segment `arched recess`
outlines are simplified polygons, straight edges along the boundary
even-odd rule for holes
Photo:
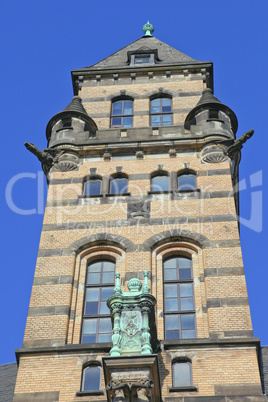
[[[171,229],[154,235],[145,241],[141,246],[141,251],[151,251],[162,244],[172,241],[187,241],[197,245],[201,248],[214,248],[213,243],[206,237],[196,232],[178,229]]]
[[[192,266],[195,300],[196,322],[197,337],[202,338],[209,337],[207,313],[203,310],[202,306],[206,304],[206,296],[204,284],[204,275],[203,248],[208,247],[211,243],[206,237],[190,231],[183,231],[179,229],[172,229],[153,236],[145,241],[142,246],[143,251],[151,251],[152,261],[152,292],[157,299],[156,314],[156,319],[158,331],[158,339],[164,339],[164,306],[163,283],[163,261],[171,257],[180,256],[190,258],[192,262]]]
[[[75,254],[76,258],[74,273],[74,284],[72,293],[71,314],[68,331],[68,343],[72,343],[76,344],[80,343],[81,328],[84,308],[84,296],[86,279],[87,265],[95,261],[110,260],[116,264],[115,270],[121,274],[122,281],[124,281],[126,260],[126,250],[133,249],[134,245],[131,241],[121,236],[111,235],[106,233],[102,233],[86,237],[75,242],[69,247],[69,251]]]

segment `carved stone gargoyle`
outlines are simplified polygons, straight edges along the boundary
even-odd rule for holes
[[[240,151],[243,147],[243,144],[254,135],[254,130],[252,129],[247,132],[245,132],[242,136],[237,139],[233,141],[232,140],[222,141],[221,144],[226,146],[227,147],[224,152],[225,154],[231,158],[235,156],[236,153]]]
[[[42,164],[42,168],[46,176],[48,173],[53,165],[59,161],[59,157],[63,154],[63,151],[54,149],[44,149],[44,151],[42,151],[35,146],[35,145],[31,143],[25,142],[24,144],[27,149],[32,153],[37,156],[37,157]]]

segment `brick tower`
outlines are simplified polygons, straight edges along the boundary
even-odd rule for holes
[[[233,111],[213,95],[213,66],[211,62],[197,61],[155,38],[152,25],[148,23],[143,27],[144,36],[96,64],[72,72],[74,98],[64,110],[52,117],[47,126],[48,149],[40,151],[32,144],[25,144],[40,159],[49,184],[47,202],[23,346],[16,352],[19,365],[14,402],[143,401],[197,401],[263,401],[259,369],[259,340],[253,336],[240,244],[237,218],[239,195],[232,190],[238,179],[238,167],[242,145],[252,134],[252,130],[236,140],[237,120]]]

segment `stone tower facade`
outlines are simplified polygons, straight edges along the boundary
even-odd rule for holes
[[[242,145],[253,133],[247,133],[236,141],[237,121],[234,112],[213,95],[213,66],[211,62],[196,61],[152,36],[153,26],[146,24],[143,37],[96,64],[72,72],[75,97],[68,106],[49,121],[47,128],[48,149],[40,151],[32,144],[25,144],[40,159],[49,184],[47,202],[23,345],[17,352],[19,367],[13,402],[144,401],[218,401],[264,401],[259,370],[259,340],[253,336],[239,237],[238,215],[238,195],[233,189],[238,179],[238,167]]]

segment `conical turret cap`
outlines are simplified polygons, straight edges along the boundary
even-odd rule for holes
[[[94,132],[98,129],[96,124],[90,117],[87,113],[83,105],[82,104],[82,99],[78,96],[74,96],[72,99],[71,103],[65,107],[62,111],[53,116],[49,121],[47,125],[46,131],[46,135],[49,142],[51,136],[51,132],[53,127],[56,123],[58,121],[65,117],[76,117],[84,121],[90,127],[90,131]]]
[[[230,108],[219,101],[214,95],[211,88],[206,88],[202,93],[202,95],[195,108],[190,111],[185,120],[185,124],[184,125],[186,129],[190,129],[191,125],[196,125],[195,116],[203,110],[213,110],[222,111],[227,114],[230,119],[232,127],[233,132],[236,133],[238,127],[238,123],[237,118],[234,112]]]

